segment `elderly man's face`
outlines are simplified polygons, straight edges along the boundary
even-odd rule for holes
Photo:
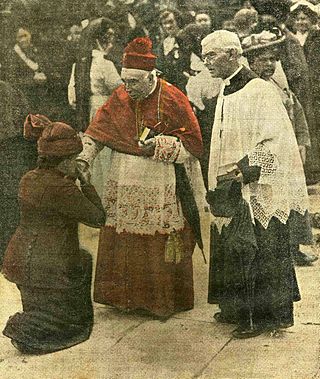
[[[205,65],[209,70],[212,77],[224,79],[228,77],[232,66],[231,55],[230,51],[226,51],[222,49],[214,49],[207,53],[202,55],[203,60]]]
[[[148,75],[147,77],[135,78],[123,78],[123,79],[125,86],[126,91],[133,100],[139,100],[144,98],[148,96],[149,95],[152,88],[153,83],[153,79],[152,75]]]
[[[272,51],[267,51],[253,58],[253,60],[250,64],[250,68],[261,78],[265,80],[269,80],[272,76],[274,73],[276,69],[276,53]]]

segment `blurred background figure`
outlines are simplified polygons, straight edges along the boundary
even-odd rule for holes
[[[186,93],[189,100],[194,107],[196,113],[198,109],[203,111],[205,107],[204,103],[205,99],[211,98],[218,90],[221,82],[220,79],[213,79],[202,60],[201,49],[201,41],[207,34],[208,29],[203,27],[202,25],[194,24],[189,24],[179,32],[178,37],[177,37],[182,50],[185,54],[186,60],[189,60],[189,71],[184,73],[188,80],[186,86]]]
[[[112,1],[111,5],[104,5],[96,16],[92,18],[103,17],[110,19],[116,27],[113,44],[113,49],[109,56],[109,57],[114,63],[119,72],[121,68],[121,62],[123,49],[127,43],[137,37],[147,36],[149,33],[148,29],[149,25],[144,25],[142,19],[140,18],[138,10],[134,8],[134,3],[123,0]],[[152,23],[155,23],[154,18]]]
[[[112,26],[112,22],[105,18],[100,18],[95,20],[90,21],[89,25],[85,28],[79,42],[80,45],[78,57],[73,69],[69,84],[69,103],[76,109],[76,126],[79,130],[84,132],[100,106],[104,104],[115,88],[119,86],[122,82],[114,63],[107,58],[113,46],[115,32]],[[102,196],[102,187],[108,171],[110,155],[110,150],[106,148],[101,151],[94,164],[92,170],[92,180],[98,193]]]
[[[180,90],[185,91],[185,87],[187,82],[187,78],[184,74],[184,71],[188,71],[188,60],[186,60],[177,39],[178,34],[183,26],[181,14],[175,10],[165,10],[160,15],[159,21],[163,34],[163,38],[158,50],[157,67],[162,73],[165,80],[179,88]]]
[[[232,19],[227,19],[225,20],[224,20],[222,24],[221,29],[226,30],[233,32],[236,32],[236,28],[234,24],[234,20]]]
[[[239,10],[234,16],[233,22],[237,33],[240,39],[241,40],[251,34],[257,25],[258,21],[258,12],[255,10],[251,8],[249,9],[246,8]]]
[[[305,0],[301,1],[297,1],[294,5],[291,6],[290,18],[288,22],[290,26],[290,20],[292,21],[291,26],[295,35],[299,41],[302,47],[304,46],[307,39],[310,33],[316,27],[318,19],[318,15],[316,11],[316,7],[311,3]]]
[[[30,28],[25,25],[21,25],[16,31],[16,43],[11,51],[9,60],[10,64],[7,68],[8,75],[8,79],[13,86],[21,91],[26,96],[29,106],[29,112],[39,113],[41,110],[41,102],[46,92],[47,75],[44,71],[44,57],[40,55],[38,48],[32,43],[32,33]]]
[[[70,32],[67,38],[71,43],[78,44],[79,40],[80,40],[81,34],[83,28],[82,27],[80,24],[75,24],[71,26],[69,30]]]
[[[112,26],[112,22],[105,18],[100,18],[91,21],[83,32],[79,42],[79,51],[69,85],[69,103],[76,107],[77,119],[76,123],[79,130],[85,131],[91,119],[95,114],[97,110],[107,99],[111,92],[122,82],[113,62],[107,58],[113,47],[115,32]]]
[[[81,23],[77,24],[73,24],[70,28],[69,33],[67,36],[68,54],[72,56],[72,58],[73,64],[76,60],[76,58],[79,52],[79,50],[81,35],[83,28],[81,24]]]
[[[67,94],[68,84],[75,57],[75,47],[71,45],[68,40],[68,28],[60,24],[56,17],[52,15],[52,18],[48,18],[44,24],[38,27],[39,52],[43,58],[43,63],[47,78],[45,89],[45,96],[41,100],[41,112],[53,119],[73,124],[73,116],[69,107]]]
[[[4,252],[11,236],[18,225],[20,216],[18,200],[18,187],[21,177],[29,170],[35,167],[37,157],[36,146],[26,141],[23,137],[23,123],[29,108],[26,98],[22,92],[14,88],[7,82],[0,81],[0,158],[1,162],[0,169],[0,196],[1,200],[0,205],[0,268],[1,266]]]
[[[243,0],[242,8],[247,9],[252,9],[253,7],[250,1],[249,0],[245,0],[244,2]]]
[[[201,58],[201,40],[208,34],[207,29],[202,26],[195,23],[190,23],[181,30],[177,35],[176,40],[180,48],[180,59],[185,61],[184,62],[183,66],[186,70],[182,72],[188,80],[191,76],[201,71],[205,68]]]
[[[302,47],[307,64],[310,81],[310,91],[312,108],[314,113],[314,117],[309,124],[311,139],[311,148],[308,157],[306,171],[307,179],[310,184],[320,181],[320,101],[320,85],[319,81],[320,73],[320,32],[316,25],[317,25],[318,15],[315,6],[306,0],[296,2],[291,8],[289,24],[292,28],[299,42]]]
[[[160,42],[160,30],[158,22],[160,13],[158,1],[142,0],[135,0],[132,5],[132,13],[138,25],[140,25],[143,31],[145,32],[144,36],[149,36],[153,43],[153,46],[156,48]]]
[[[264,30],[272,31],[275,27],[280,29],[286,38],[280,50],[280,55],[281,65],[285,74],[289,87],[297,97],[303,107],[307,120],[311,137],[311,148],[308,153],[305,167],[305,171],[308,184],[316,183],[320,178],[320,153],[314,153],[314,149],[318,150],[313,141],[313,131],[316,127],[316,121],[314,115],[314,110],[311,92],[309,69],[303,49],[294,34],[290,31],[286,25],[290,12],[291,1],[287,0],[276,1],[274,0],[252,0],[251,2],[259,14],[259,22],[254,32],[259,33]]]
[[[212,28],[213,28],[212,21],[209,11],[205,10],[199,10],[195,12],[195,23],[203,28],[206,35],[213,31]]]

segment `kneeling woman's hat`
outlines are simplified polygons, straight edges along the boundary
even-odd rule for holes
[[[24,125],[24,138],[31,141],[37,141],[38,151],[39,156],[62,157],[66,157],[71,155],[78,154],[84,149],[80,138],[74,129],[70,126],[61,122],[51,122],[46,116],[40,115],[30,115],[27,116]]]

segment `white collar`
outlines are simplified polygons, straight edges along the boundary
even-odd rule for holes
[[[155,90],[157,86],[158,81],[157,78],[155,71],[153,74],[154,76],[154,83],[149,93],[146,97],[150,96]]]

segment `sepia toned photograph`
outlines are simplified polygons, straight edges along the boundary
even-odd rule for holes
[[[0,379],[320,379],[320,0],[0,0]]]

